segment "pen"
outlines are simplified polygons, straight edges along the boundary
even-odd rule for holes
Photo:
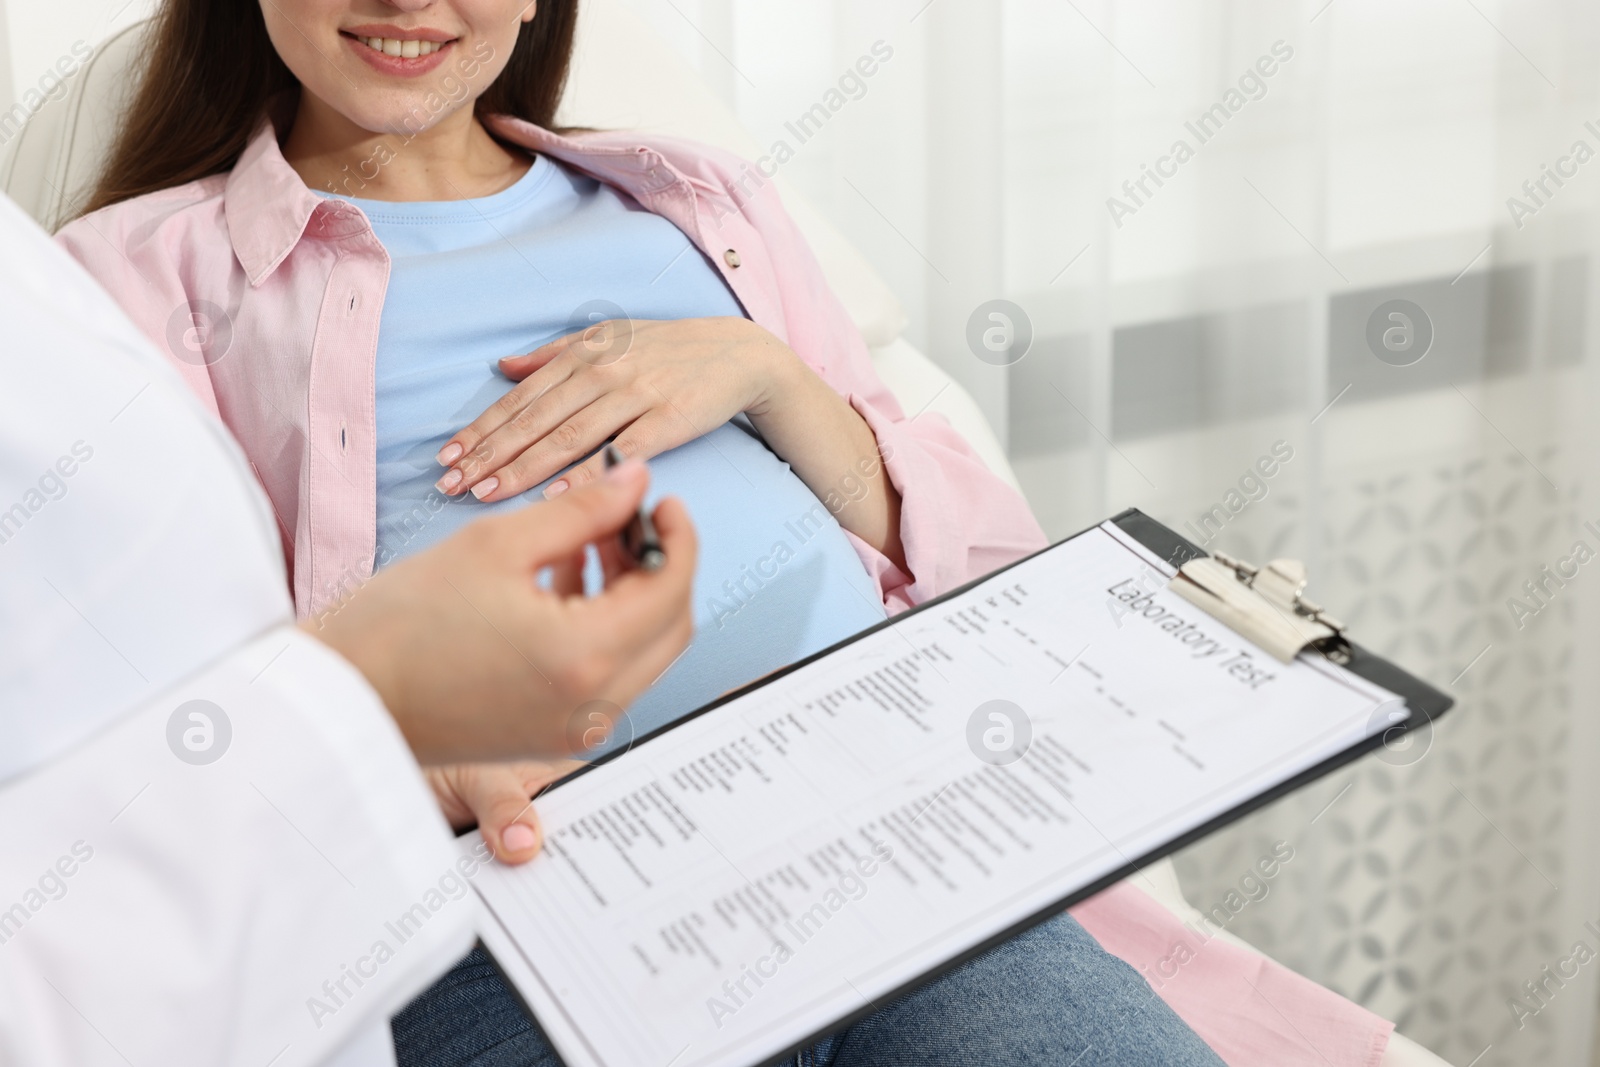
[[[619,540],[624,553],[645,571],[655,571],[664,565],[666,558],[652,521],[642,501],[635,515],[620,533]],[[609,469],[623,462],[624,458],[614,444],[608,442],[604,448],[605,467]]]

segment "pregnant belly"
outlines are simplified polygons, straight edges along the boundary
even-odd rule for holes
[[[678,496],[688,507],[701,543],[694,589],[695,636],[688,652],[629,710],[629,723],[612,743],[620,744],[671,721],[735,687],[842,640],[886,617],[878,593],[840,527],[807,486],[752,434],[734,422],[651,461],[652,501],[666,495]]]
[[[878,594],[850,543],[827,509],[796,475],[738,420],[651,460],[650,504],[669,494],[686,503],[701,545],[692,598],[696,632],[690,648],[632,707],[612,743],[619,746],[706,703],[722,693],[833,644],[885,618]],[[379,449],[379,559],[386,562],[432,545],[479,516],[523,507],[541,499],[542,485],[515,499],[485,506],[466,495],[446,502],[431,488],[440,471],[431,458],[439,443],[431,439],[404,449]]]

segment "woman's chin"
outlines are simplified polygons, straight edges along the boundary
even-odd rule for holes
[[[446,109],[436,110],[439,96],[433,93],[399,92],[393,93],[371,94],[357,106],[332,105],[349,123],[374,137],[393,137],[404,141],[429,132],[461,108],[453,103]]]

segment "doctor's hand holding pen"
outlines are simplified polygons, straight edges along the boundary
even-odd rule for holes
[[[500,860],[523,863],[538,850],[537,822],[528,799],[533,792],[578,766],[563,758],[601,743],[611,722],[595,727],[596,708],[624,709],[686,648],[694,627],[689,602],[698,545],[682,503],[667,498],[654,510],[653,523],[663,558],[652,571],[638,567],[618,536],[638,521],[649,478],[641,461],[624,462],[578,490],[507,515],[483,518],[433,548],[386,568],[341,604],[301,626],[357,666],[377,690],[422,765],[448,819],[458,828],[477,821]],[[602,592],[585,596],[582,580],[585,547],[596,547],[606,581]],[[552,575],[548,589],[536,580],[546,567]]]

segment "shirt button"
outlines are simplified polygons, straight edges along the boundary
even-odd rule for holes
[[[741,259],[736,250],[729,248],[724,253],[724,257],[725,262],[729,268],[736,269],[741,266]]]

